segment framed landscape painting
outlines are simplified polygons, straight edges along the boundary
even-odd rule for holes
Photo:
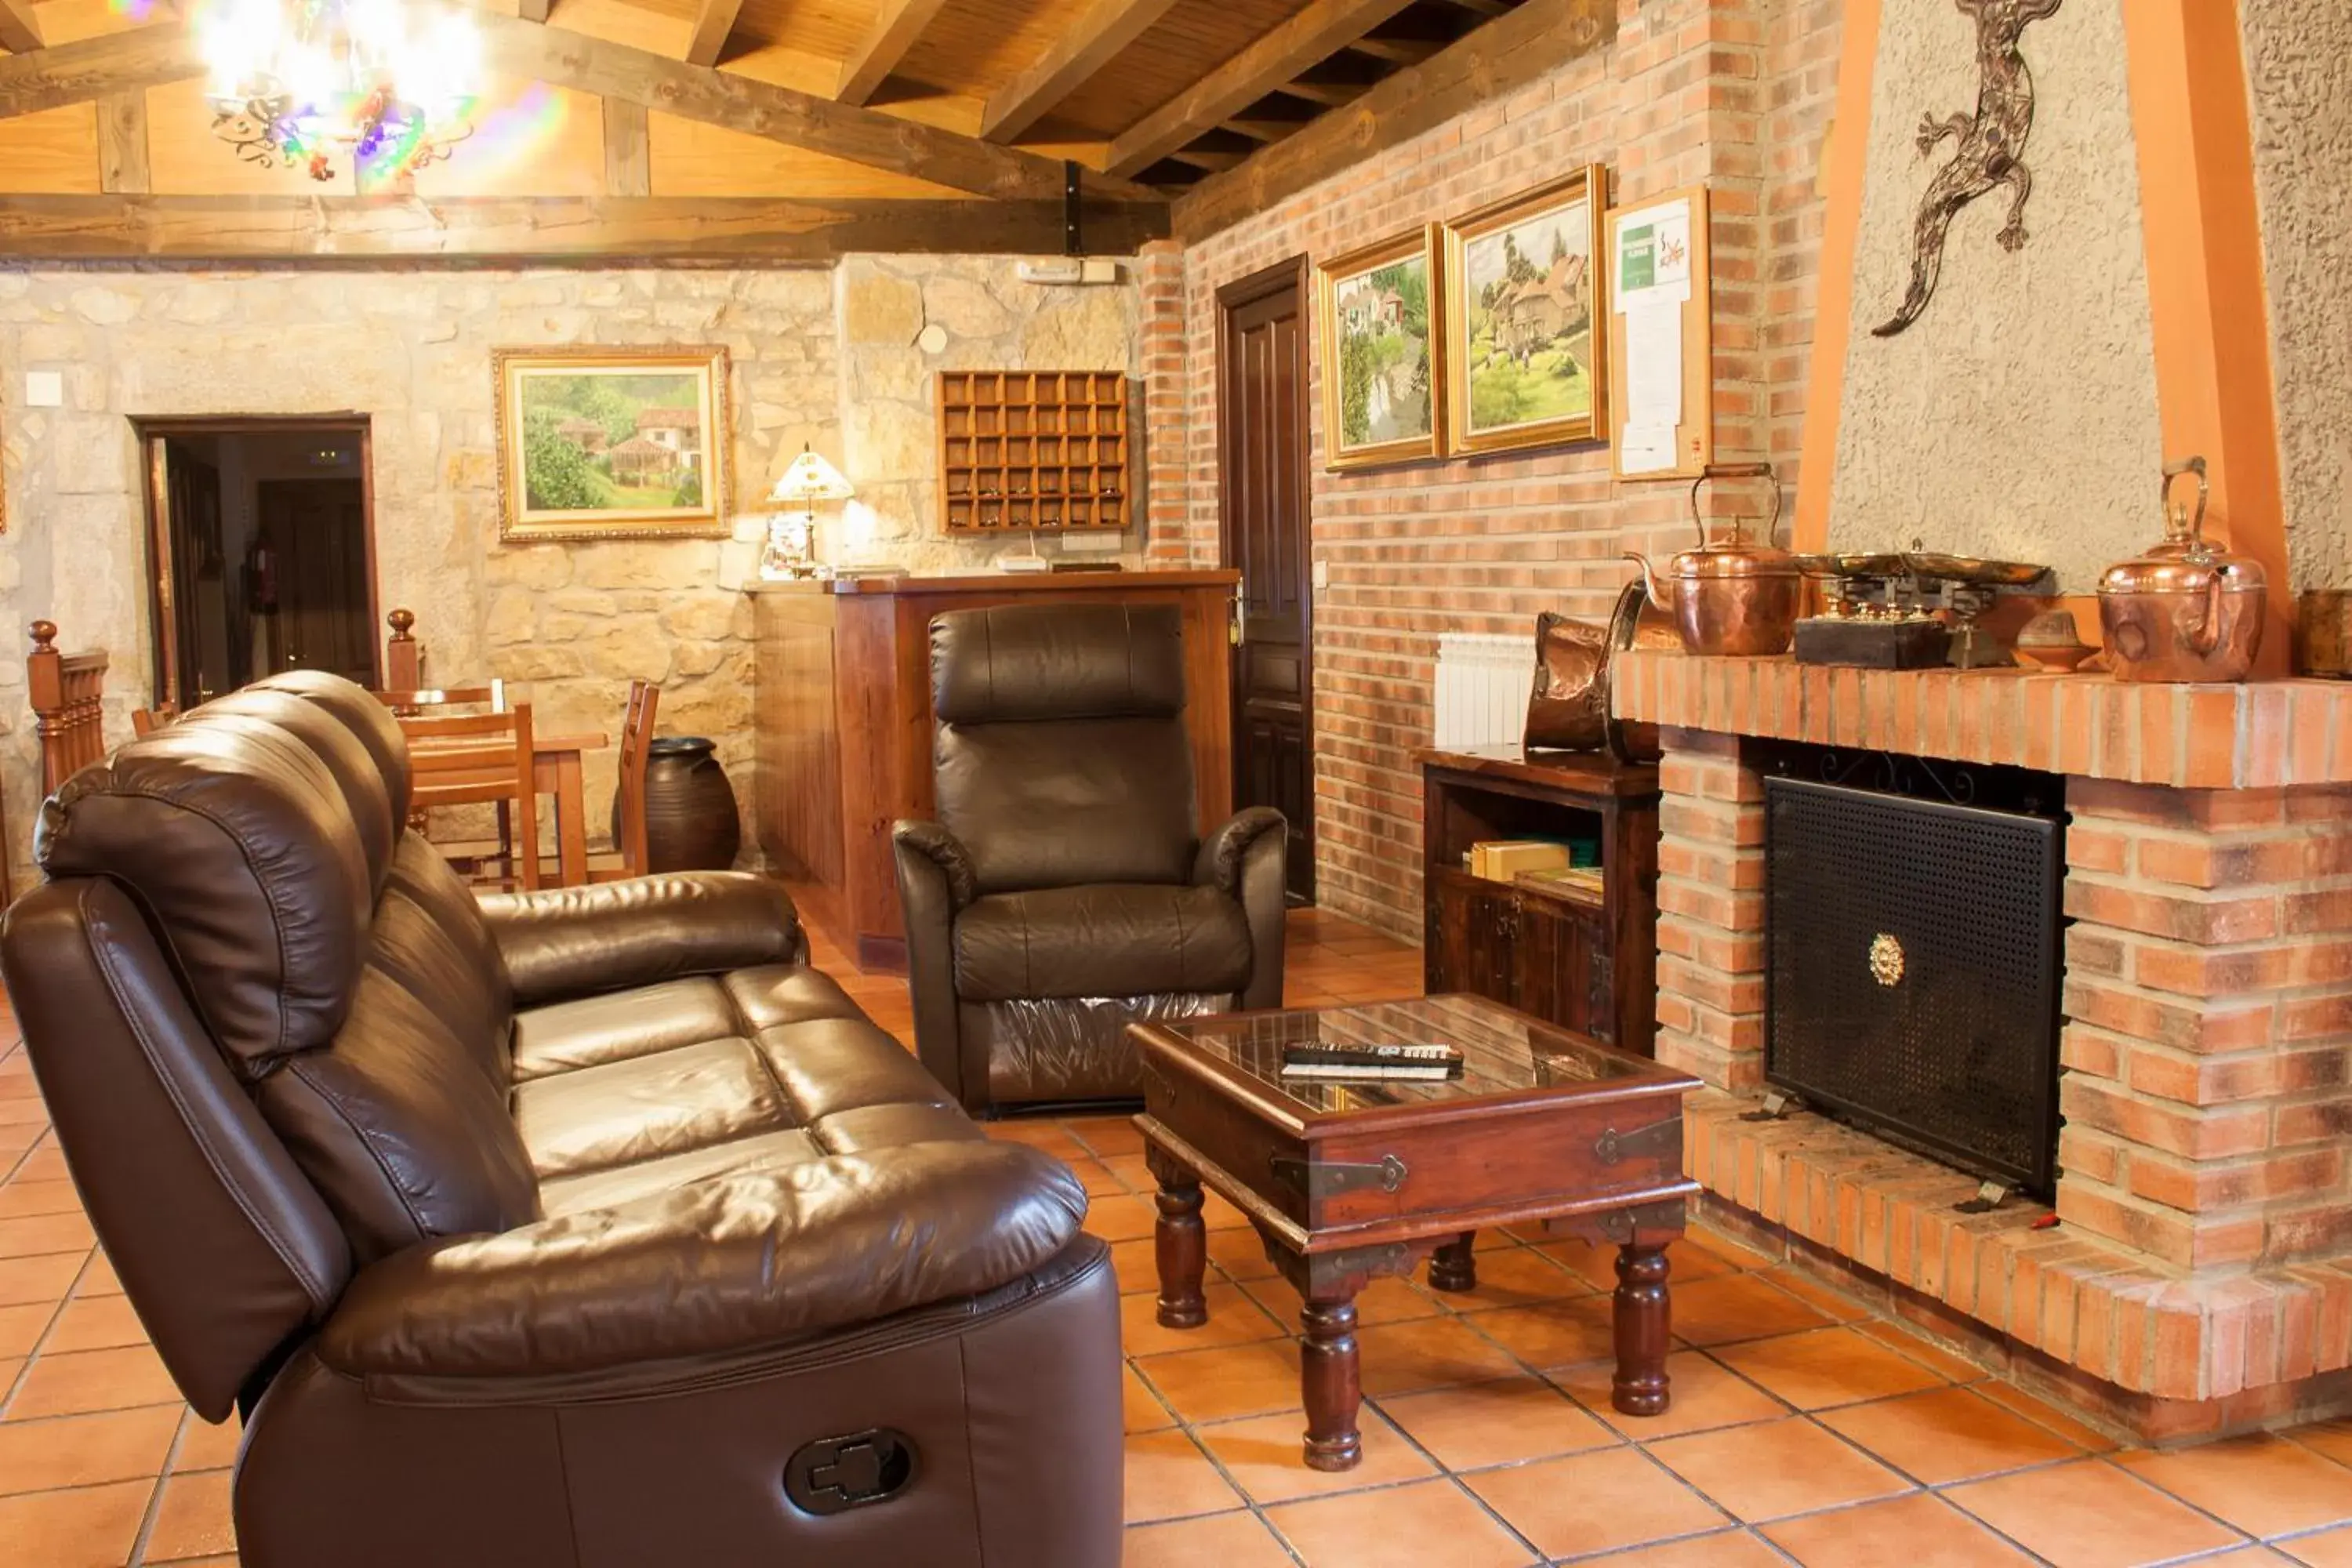
[[[1445,224],[1441,291],[1445,302],[1443,353],[1448,371],[1445,429],[1448,451],[1476,454],[1589,439],[1606,432],[1605,294],[1601,270],[1607,171],[1592,164],[1575,174]]]
[[[1326,467],[1338,470],[1439,456],[1443,404],[1436,327],[1438,321],[1437,228],[1432,225],[1322,262],[1317,269],[1317,314]]]
[[[596,346],[494,350],[503,540],[531,540],[723,536],[726,532],[729,357],[725,347],[616,347]]]

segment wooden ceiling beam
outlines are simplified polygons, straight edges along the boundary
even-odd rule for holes
[[[519,0],[518,16],[520,20],[535,24],[544,24],[548,21],[551,10],[551,0]]]
[[[43,47],[42,37],[30,0],[0,0],[0,47],[13,55],[22,55]]]
[[[1456,8],[1469,13],[1484,20],[1498,17],[1512,9],[1513,0],[1441,0],[1441,3],[1449,4]]]
[[[704,67],[716,67],[733,31],[741,10],[743,0],[701,0],[697,16],[696,25],[685,55],[688,63]]]
[[[181,25],[142,27],[0,58],[0,120],[204,76],[207,68],[191,32]]]
[[[1447,41],[1433,38],[1375,36],[1359,39],[1348,46],[1349,51],[1389,63],[1409,66],[1418,64],[1443,50]]]
[[[380,264],[386,259],[465,264],[651,260],[739,265],[743,259],[824,261],[851,252],[1061,254],[1064,245],[1063,209],[1059,201],[789,200],[753,198],[508,197],[422,200],[414,197],[278,195],[163,196],[116,195],[0,195],[0,254],[53,261],[179,260],[297,262],[320,266]],[[1080,213],[1089,250],[1127,255],[1169,231],[1165,204],[1089,202]]]
[[[880,15],[851,57],[843,63],[841,79],[835,96],[841,102],[862,105],[869,102],[885,79],[897,68],[945,5],[945,0],[885,0]]]
[[[1312,4],[1217,68],[1208,77],[1158,109],[1113,141],[1107,167],[1114,174],[1129,178],[1335,54],[1406,8],[1413,0],[1313,0]]]
[[[1499,99],[1614,38],[1618,21],[1617,0],[1529,0],[1417,66],[1407,68],[1370,88],[1350,104],[1320,116],[1295,134],[1260,151],[1234,170],[1209,175],[1176,199],[1176,233],[1188,242],[1206,237],[1387,148],[1416,137],[1484,101]]]
[[[1019,138],[1171,9],[1176,0],[1090,0],[1045,55],[1013,81],[989,97],[983,110],[981,131],[983,139],[1003,143]]]

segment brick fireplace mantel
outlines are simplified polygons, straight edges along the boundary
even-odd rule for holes
[[[2147,687],[2018,670],[1889,672],[1797,666],[1793,661],[1633,653],[1613,672],[1618,714],[1663,728],[1657,1053],[1714,1086],[1692,1105],[1691,1174],[1768,1233],[1863,1271],[1894,1296],[2153,1437],[2210,1431],[2352,1405],[2352,685],[2292,680],[2236,687]],[[2050,1210],[2016,1200],[1981,1216],[1956,1213],[1973,1180],[1821,1117],[1743,1121],[1762,1084],[1765,1038],[1764,793],[1749,737],[2032,768],[2066,776],[2065,937],[2057,1225],[2033,1228]]]

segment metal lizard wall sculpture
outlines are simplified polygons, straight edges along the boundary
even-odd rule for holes
[[[1922,200],[1915,228],[1915,253],[1907,291],[1895,317],[1873,330],[1881,338],[1901,332],[1916,320],[1936,290],[1946,238],[1952,221],[1963,207],[2005,184],[2012,191],[2008,219],[1997,237],[2003,248],[2015,252],[2027,242],[2022,215],[2032,186],[2032,174],[2021,160],[2034,116],[2033,80],[2020,50],[2020,37],[2027,25],[2056,14],[2063,0],[1954,0],[1960,12],[1976,19],[1980,91],[1975,115],[1924,116],[1916,142],[1922,156],[1931,153],[1948,136],[1959,142],[1951,161],[1937,171]]]

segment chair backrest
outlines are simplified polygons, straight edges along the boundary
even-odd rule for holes
[[[615,847],[626,872],[631,876],[647,875],[648,852],[645,807],[646,773],[660,692],[657,684],[636,679],[631,683],[621,735],[615,790]]]
[[[410,789],[407,758],[393,715],[352,682],[308,671],[271,679],[209,704],[74,775],[44,806],[35,852],[50,880],[12,907],[0,929],[0,964],[72,1177],[143,1324],[186,1397],[216,1420],[241,1392],[253,1393],[285,1345],[323,1320],[356,1268],[421,1239],[509,1228],[538,1215],[537,1186],[508,1108],[512,988],[475,900],[427,845],[402,830]]]
[[[1013,605],[940,615],[930,623],[938,817],[970,848],[982,892],[1101,883],[1167,883],[1188,879],[1196,843],[1191,743],[1183,722],[1185,694],[1181,617],[1173,605]]]
[[[31,624],[32,646],[26,668],[29,703],[36,715],[36,731],[41,753],[43,795],[52,794],[68,777],[104,757],[103,692],[109,660],[104,650],[92,650],[72,655],[60,654],[54,644],[59,629],[52,621],[37,620]]]
[[[181,715],[177,705],[166,703],[155,707],[134,710],[131,716],[135,737],[143,737],[177,721]]]
[[[511,806],[518,882],[527,890],[540,887],[537,802],[530,704],[520,703],[506,710],[483,713],[399,717],[398,724],[407,741],[415,782],[412,798],[415,809],[477,804],[507,804]]]
[[[396,688],[389,686],[375,694],[381,702],[398,715],[421,715],[441,708],[484,708],[492,712],[504,712],[509,705],[503,680],[496,678],[485,686],[448,688]]]

